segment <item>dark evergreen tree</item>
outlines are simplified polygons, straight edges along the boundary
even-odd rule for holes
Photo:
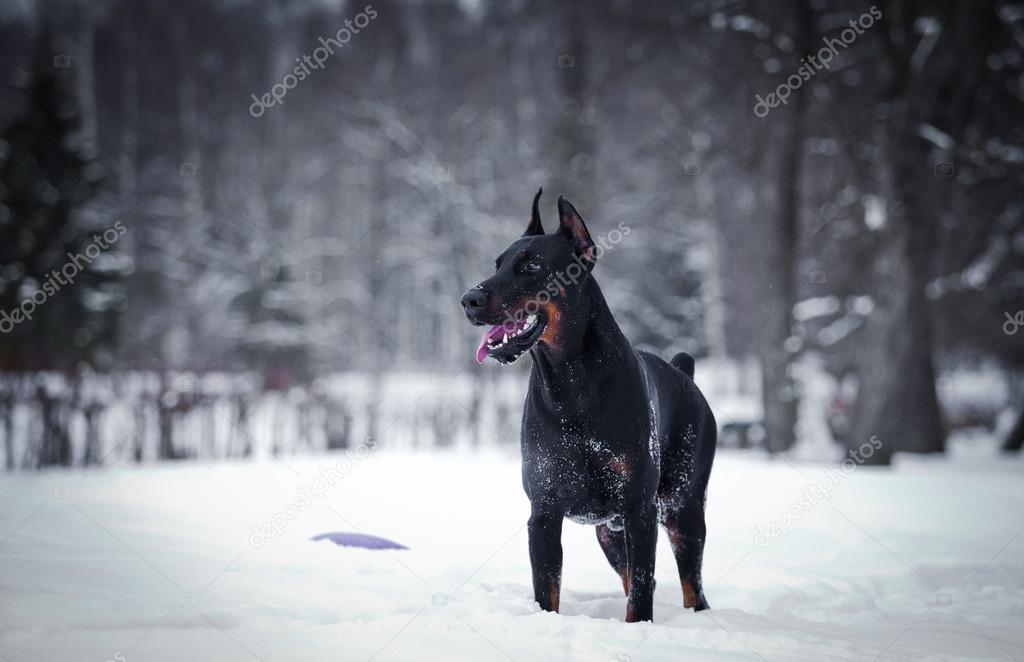
[[[13,370],[74,368],[80,361],[94,362],[98,351],[111,342],[118,299],[116,272],[102,268],[103,257],[90,247],[105,228],[87,227],[82,207],[97,194],[100,186],[99,166],[81,143],[79,108],[74,95],[73,62],[55,50],[49,30],[43,29],[37,38],[24,93],[24,112],[3,131],[0,147],[0,295],[0,368]]]
[[[293,279],[289,268],[275,263],[276,259],[270,258],[252,287],[234,300],[234,307],[246,321],[245,330],[240,340],[240,351],[248,365],[258,368],[263,374],[268,388],[285,388],[295,381],[308,379],[310,375],[304,328],[305,320],[302,309],[303,301],[297,291],[303,287],[319,285],[319,272],[311,271],[307,273],[305,283]]]

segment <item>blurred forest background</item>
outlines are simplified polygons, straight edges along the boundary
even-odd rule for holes
[[[472,362],[479,334],[461,315],[460,293],[489,274],[496,254],[525,229],[532,194],[543,185],[548,217],[558,192],[574,201],[597,238],[623,223],[631,233],[605,254],[595,272],[622,327],[637,345],[664,354],[687,349],[701,359],[697,373],[723,429],[723,443],[782,452],[844,452],[876,436],[884,446],[870,461],[888,463],[895,452],[942,453],[958,430],[977,430],[1008,451],[1021,450],[1024,395],[1024,144],[1024,5],[1019,2],[895,0],[877,5],[880,15],[764,116],[754,112],[757,95],[768,96],[872,8],[855,0],[576,1],[382,0],[359,4],[325,0],[3,0],[0,9],[0,312],[0,440],[6,469],[196,457],[238,457],[344,448],[372,439],[384,445],[463,446],[515,443],[527,361],[508,370]],[[50,279],[117,224],[125,229],[65,286]],[[299,81],[296,69],[344,27],[349,38]],[[281,102],[259,105],[277,87]]]

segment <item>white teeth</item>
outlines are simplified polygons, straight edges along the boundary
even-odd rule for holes
[[[526,319],[526,323],[520,328],[518,328],[510,333],[504,332],[501,342],[497,342],[493,339],[488,340],[488,345],[493,349],[499,348],[507,344],[510,339],[514,339],[521,336],[531,330],[537,323],[539,317],[535,314],[531,314]]]

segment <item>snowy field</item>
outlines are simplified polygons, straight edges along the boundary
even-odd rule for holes
[[[711,480],[705,573],[710,612],[682,610],[682,596],[664,534],[659,544],[655,623],[625,624],[620,582],[603,559],[591,528],[566,522],[562,614],[541,613],[532,601],[525,524],[529,507],[520,487],[518,457],[498,454],[380,452],[239,463],[163,465],[13,475],[0,478],[0,660],[356,660],[611,660],[1024,660],[1024,462],[997,458],[990,448],[955,448],[953,460],[900,459],[895,470],[858,468],[849,475],[836,475],[834,466],[772,461],[755,454],[721,453]],[[327,531],[364,531],[402,542],[409,550],[385,552],[343,548],[308,538]],[[807,489],[815,483],[828,489],[827,498]],[[296,498],[309,507],[285,508]]]

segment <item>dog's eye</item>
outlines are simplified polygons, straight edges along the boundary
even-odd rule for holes
[[[542,266],[539,262],[535,261],[531,261],[526,263],[524,270],[531,273],[536,273],[542,270]]]

